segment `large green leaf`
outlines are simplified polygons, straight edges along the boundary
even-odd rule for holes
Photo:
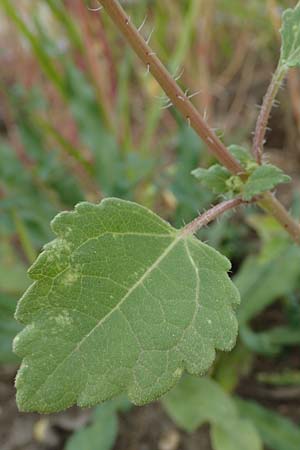
[[[231,397],[213,380],[205,377],[201,378],[186,376],[175,388],[164,397],[163,402],[165,408],[176,423],[190,433],[206,422],[211,423],[211,436],[214,450],[234,450],[238,449],[249,450],[258,450],[262,448],[260,440],[254,427],[250,421],[240,418],[236,407]]]
[[[300,67],[300,1],[294,9],[289,9],[284,12],[282,19],[283,22],[281,31],[282,37],[281,57],[280,62],[281,65],[291,68],[292,67]]]
[[[228,350],[234,346],[238,324],[232,307],[239,302],[239,294],[226,273],[230,267],[230,262],[216,251],[195,238],[173,228],[149,210],[137,204],[116,199],[106,199],[98,205],[83,203],[77,205],[75,212],[58,214],[51,227],[59,237],[46,247],[28,273],[36,281],[24,295],[18,307],[16,317],[28,327],[15,339],[15,350],[24,360],[17,378],[17,400],[21,410],[57,411],[76,403],[83,406],[95,404],[125,391],[134,403],[141,404],[154,400],[173,386],[180,377],[184,369],[193,374],[204,373],[214,361],[215,349]]]

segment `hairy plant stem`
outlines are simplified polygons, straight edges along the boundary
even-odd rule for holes
[[[247,204],[250,202],[245,201],[239,197],[221,202],[205,212],[188,224],[182,229],[181,234],[183,236],[196,233],[200,229],[208,224],[222,214],[243,204]]]
[[[135,51],[144,63],[147,69],[154,77],[158,82],[173,104],[207,145],[210,150],[223,165],[232,173],[237,174],[244,172],[244,170],[237,160],[233,157],[226,147],[209,127],[183,91],[169,73],[162,63],[136,28],[132,23],[118,1],[112,0],[98,0]]]
[[[144,63],[147,69],[151,73],[162,88],[173,104],[193,128],[200,137],[207,145],[209,150],[213,153],[220,163],[224,165],[230,172],[236,175],[240,175],[243,180],[247,179],[247,175],[241,165],[231,154],[225,146],[205,122],[200,114],[191,102],[187,96],[177,84],[160,60],[130,20],[126,13],[117,0],[98,0],[128,42],[136,53]],[[263,201],[259,203],[262,208],[272,214],[296,242],[300,243],[300,225],[291,217],[286,209],[273,197],[271,193],[266,193],[263,197]],[[274,75],[272,82],[264,101],[265,106],[262,108],[256,129],[255,138],[255,147],[261,148],[261,143],[264,139],[267,124],[272,105],[281,83],[285,75],[279,68]],[[222,202],[219,209],[215,206],[218,215],[222,213]],[[234,199],[240,204],[245,203],[240,199]],[[233,206],[228,203],[225,211]]]
[[[252,152],[258,164],[262,164],[262,158],[263,150],[267,128],[268,123],[271,111],[274,104],[275,99],[277,95],[281,85],[287,73],[287,68],[279,64],[272,78],[271,82],[264,98],[262,106],[257,121],[254,136],[253,143]]]

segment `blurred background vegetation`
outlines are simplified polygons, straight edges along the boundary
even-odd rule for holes
[[[90,412],[76,410],[49,418],[18,415],[14,401],[13,378],[18,361],[11,351],[12,338],[20,328],[13,318],[16,302],[29,283],[26,271],[44,244],[54,238],[49,223],[58,211],[69,209],[82,200],[98,202],[105,196],[115,196],[136,201],[154,210],[179,228],[217,200],[212,193],[199,185],[189,173],[198,166],[209,167],[214,161],[198,138],[167,101],[159,87],[129,48],[104,12],[91,12],[98,7],[97,1],[70,0],[0,0],[0,363],[0,446],[2,450],[63,448],[72,432],[90,421]],[[201,232],[200,236],[233,260],[233,275],[242,295],[239,317],[241,331],[238,345],[233,353],[219,356],[211,375],[226,393],[238,393],[243,400],[236,401],[241,414],[251,419],[260,437],[270,450],[300,450],[300,375],[299,358],[300,330],[300,251],[289,243],[288,239],[271,218],[250,209],[234,215],[230,214]],[[137,27],[145,21],[141,32],[147,38],[151,33],[151,45],[180,84],[192,94],[194,104],[227,144],[249,144],[260,104],[278,60],[280,17],[281,11],[296,4],[293,0],[253,0],[246,2],[235,0],[123,0],[123,4]],[[293,185],[281,188],[279,194],[284,203],[300,216],[300,77],[298,71],[291,71],[280,97],[280,107],[273,110],[267,145],[267,158],[277,164],[293,177]],[[188,436],[170,420],[159,405],[127,411],[123,409],[116,449],[154,449],[165,450],[211,448],[205,427]],[[110,448],[114,443],[107,447],[71,447],[86,450]],[[173,440],[164,436],[172,431]]]

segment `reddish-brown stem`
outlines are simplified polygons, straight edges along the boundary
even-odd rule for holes
[[[169,73],[165,67],[132,23],[120,4],[115,0],[98,0],[130,44],[137,54],[145,64],[147,70],[153,75],[173,104],[207,145],[210,150],[223,165],[232,173],[237,174],[244,172],[242,167],[236,159],[231,154],[225,146],[205,122],[200,114],[176,82]]]
[[[207,145],[209,149],[216,157],[231,173],[241,175],[242,180],[248,177],[241,165],[231,154],[220,140],[205,122],[200,114],[170,74],[142,36],[132,23],[127,15],[117,0],[98,0],[139,57],[144,63],[148,71],[153,75],[173,104]],[[254,141],[254,150],[257,155],[257,159],[261,160],[261,153],[267,125],[272,105],[281,83],[285,75],[282,69],[278,69],[273,78],[271,85],[265,98],[262,110],[258,119]],[[266,193],[263,197],[263,201],[259,203],[262,207],[273,215],[298,244],[300,241],[300,225],[291,217],[286,209],[273,197],[271,193]],[[228,202],[237,202],[236,206],[245,202],[240,199],[235,199]],[[221,213],[222,204],[216,206],[217,216]],[[225,203],[226,208],[231,209],[231,203]]]
[[[235,198],[230,200],[224,201],[214,206],[199,216],[183,228],[181,234],[184,235],[194,234],[195,233],[204,226],[205,226],[209,223],[214,220],[219,216],[227,211],[235,208],[243,204],[249,203],[240,198]]]
[[[257,122],[253,142],[252,153],[258,163],[261,164],[262,162],[262,157],[267,127],[271,111],[276,97],[282,82],[287,73],[287,69],[279,65],[273,76],[270,84],[266,94],[264,98],[263,102]]]

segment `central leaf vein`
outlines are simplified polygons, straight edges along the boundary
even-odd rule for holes
[[[35,393],[38,393],[40,390],[46,383],[67,360],[68,359],[73,356],[74,353],[78,351],[83,344],[99,327],[103,325],[106,321],[115,311],[119,310],[121,306],[126,300],[134,291],[138,287],[143,284],[144,280],[150,275],[155,268],[157,268],[162,261],[172,250],[183,237],[179,234],[174,240],[154,262],[127,292],[121,299],[118,304],[97,323],[91,330],[88,334],[86,334],[70,353],[65,357],[45,379],[41,385],[36,389]],[[167,236],[169,237],[171,235],[164,235]]]

